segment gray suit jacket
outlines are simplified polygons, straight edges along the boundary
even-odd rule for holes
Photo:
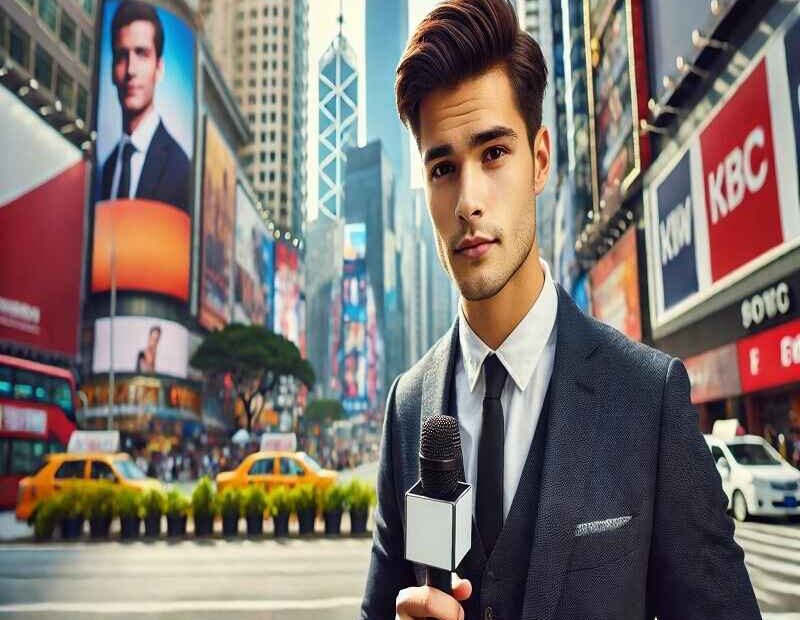
[[[522,616],[525,620],[586,619],[749,620],[761,618],[739,546],[734,542],[732,521],[726,513],[726,501],[713,460],[698,429],[697,414],[690,401],[690,383],[682,362],[631,340],[583,314],[559,286],[555,361],[551,385],[551,406],[535,533],[527,575]],[[378,478],[378,501],[371,561],[360,618],[379,620],[394,618],[396,596],[401,589],[424,583],[424,572],[404,559],[404,494],[419,478],[418,454],[421,419],[436,413],[455,414],[450,392],[458,343],[457,323],[421,360],[394,381],[387,400]]]

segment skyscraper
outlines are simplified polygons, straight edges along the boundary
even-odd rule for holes
[[[253,185],[266,211],[279,227],[292,231],[296,235],[302,235],[306,218],[306,161],[308,0],[277,0],[268,4],[254,0],[199,0],[199,11],[204,20],[205,33],[213,55],[250,125],[255,139],[240,154]]]
[[[396,109],[394,90],[397,65],[405,48],[408,36],[408,0],[369,0],[366,5],[366,100],[367,134],[368,143],[379,138],[395,172],[397,215],[400,221],[395,223],[399,232],[412,225],[412,203],[410,189],[409,158],[409,133],[400,121]]]
[[[339,32],[319,60],[319,157],[318,161],[319,175],[319,209],[335,219],[342,215],[345,171],[346,167],[346,148],[356,146],[358,137],[358,78],[356,56],[353,49],[342,32],[342,16],[340,12],[339,21]]]

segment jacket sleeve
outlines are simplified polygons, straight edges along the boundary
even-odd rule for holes
[[[387,401],[380,453],[377,486],[378,503],[375,513],[375,524],[370,564],[360,616],[361,620],[383,620],[395,617],[395,607],[397,594],[401,589],[416,585],[412,564],[404,558],[404,532],[401,514],[402,507],[398,505],[393,453],[393,430],[395,422],[395,390],[400,377],[398,375],[391,387]]]
[[[690,399],[690,385],[687,372],[682,362],[673,358],[668,367],[662,400],[658,466],[648,579],[648,617],[656,616],[661,620],[757,620],[761,618],[751,583],[745,567],[743,551],[734,540],[733,522],[726,512],[727,502],[713,459],[698,426],[697,413]]]

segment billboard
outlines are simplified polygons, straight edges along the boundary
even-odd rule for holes
[[[641,340],[642,334],[640,315],[640,301],[638,281],[638,267],[636,243],[636,230],[632,227],[607,254],[602,257],[590,272],[591,300],[592,313],[597,318],[618,330],[634,340]]]
[[[369,359],[368,340],[368,280],[366,260],[366,225],[363,223],[345,224],[344,233],[342,295],[341,382],[343,407],[348,414],[356,414],[369,408],[368,364]]]
[[[275,275],[274,306],[274,331],[300,346],[300,298],[301,286],[298,256],[296,248],[286,242],[278,241],[275,245]]]
[[[784,37],[779,34],[766,46],[687,141],[686,145],[652,181],[646,194],[646,223],[651,322],[654,328],[663,325],[797,245],[800,240],[800,201],[798,197],[797,110],[786,105],[793,88],[797,90],[797,79],[792,77],[796,59],[789,55],[800,32],[800,22],[796,21]]]
[[[195,64],[195,39],[191,28],[173,13],[143,2],[108,0],[103,6],[98,52],[98,86],[95,117],[97,137],[94,172],[94,235],[90,289],[97,294],[110,290],[112,264],[118,289],[158,293],[188,301],[192,172],[193,168],[195,88],[193,68]]]
[[[234,278],[234,304],[233,317],[236,322],[261,325],[265,322],[264,262],[262,244],[267,235],[266,226],[257,213],[253,204],[239,184],[236,190],[236,232]]]
[[[264,326],[268,329],[274,331],[274,304],[275,260],[275,243],[272,235],[266,232],[262,235],[261,246],[261,266],[262,288],[264,299]]]
[[[198,321],[204,327],[211,330],[220,328],[230,322],[231,314],[230,284],[232,276],[234,229],[234,212],[236,196],[236,161],[215,124],[207,117],[205,128],[205,138],[202,204],[202,241],[200,279],[200,307]]]
[[[0,135],[0,150],[6,154],[0,167],[0,340],[68,356],[77,355],[80,314],[81,272],[84,244],[83,225],[87,164],[83,162],[80,151],[49,126],[12,93],[0,85],[0,122],[4,128]]]
[[[649,158],[649,144],[647,136],[639,136],[638,127],[640,113],[646,113],[647,73],[645,64],[635,61],[643,56],[644,43],[641,37],[641,0],[599,0],[595,2],[584,2],[584,18],[587,25],[586,48],[590,91],[592,155],[594,208],[602,211],[604,220],[613,215],[621,204],[632,182],[640,174],[643,158]]]
[[[737,342],[738,362],[742,390],[744,393],[756,391],[800,381],[800,318],[758,334],[748,337]]]
[[[180,324],[166,319],[147,317],[122,316],[113,318],[113,368],[115,372],[167,375],[182,378],[187,377],[189,342],[189,334],[186,328]],[[94,338],[93,373],[105,373],[111,370],[111,335],[112,319],[102,318],[95,321]]]

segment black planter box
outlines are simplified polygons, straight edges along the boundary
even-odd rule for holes
[[[280,513],[275,515],[274,516],[274,533],[275,537],[288,537],[289,533],[289,513]]]
[[[90,538],[97,539],[107,538],[110,532],[111,518],[110,516],[106,517],[100,517],[89,519],[90,533]]]
[[[238,535],[239,523],[239,515],[223,515],[222,520],[223,532],[223,536],[228,537],[234,537]]]
[[[263,515],[246,515],[247,533],[248,536],[259,536],[263,535]]]
[[[167,515],[167,536],[171,538],[186,536],[187,515]]]
[[[362,534],[366,533],[366,529],[368,517],[368,509],[364,509],[360,510],[356,509],[350,509],[350,516],[351,526],[350,530],[351,534]]]
[[[79,538],[82,534],[84,521],[83,517],[66,517],[61,520],[60,524],[61,534],[61,538],[67,540]]]
[[[209,536],[213,530],[213,516],[209,514],[193,515],[194,525],[194,533],[196,537]]]
[[[154,514],[152,515],[147,515],[144,520],[145,526],[145,537],[159,537],[161,534],[161,514]]]
[[[316,513],[314,508],[298,511],[299,532],[301,535],[314,534],[314,528]]]
[[[335,511],[328,511],[324,513],[325,529],[325,535],[339,535],[341,528],[342,510],[337,510]]]
[[[141,519],[138,517],[124,516],[120,518],[120,534],[122,540],[130,540],[140,537]]]

